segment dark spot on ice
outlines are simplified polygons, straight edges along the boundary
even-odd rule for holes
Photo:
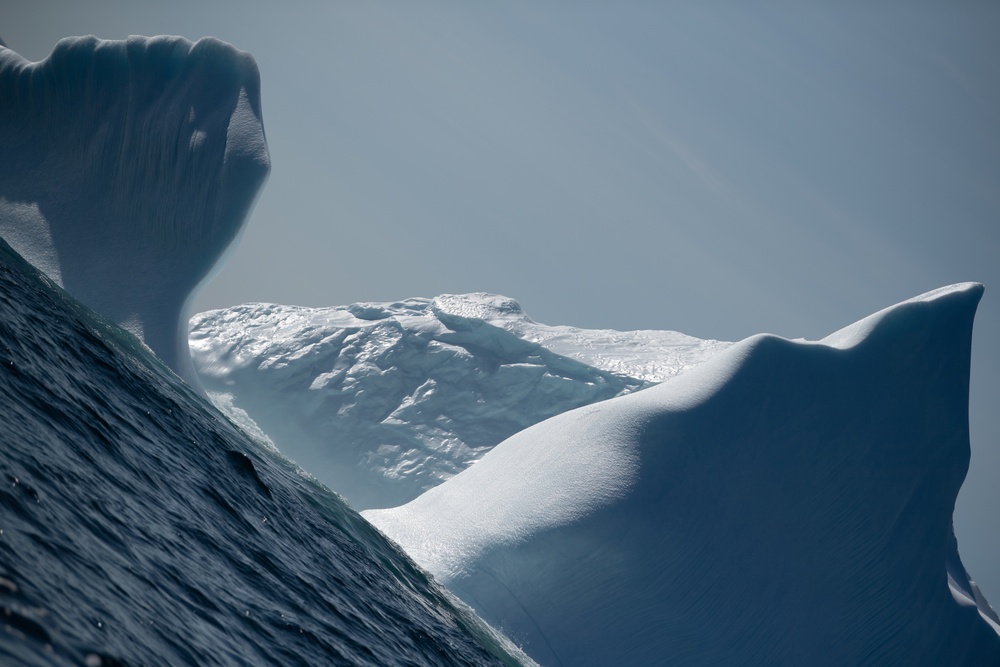
[[[34,488],[22,482],[18,477],[14,477],[12,486],[20,489],[22,493],[23,493],[36,502],[39,502],[39,494]]]
[[[273,497],[270,490],[258,474],[251,459],[246,455],[241,452],[234,450],[227,450],[226,454],[234,468],[243,475],[252,479],[258,487],[258,490],[269,498]]]
[[[12,359],[3,359],[0,363],[0,367],[9,372],[16,377],[20,377],[22,374],[20,370]]]

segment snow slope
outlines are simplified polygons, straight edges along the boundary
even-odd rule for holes
[[[650,389],[558,415],[508,438],[468,469],[402,507],[362,513],[436,577],[545,665],[1000,665],[1000,625],[961,566],[951,526],[954,503],[969,463],[968,398],[972,325],[982,286],[969,283],[944,288],[886,309],[817,342],[791,341],[765,334],[746,339],[687,372]]]
[[[210,37],[194,43],[179,37],[131,37],[126,41],[107,41],[88,36],[62,39],[47,59],[33,64],[0,45],[0,197],[0,234],[12,247],[85,304],[137,335],[186,380],[194,381],[187,348],[187,301],[237,236],[268,173],[269,159],[261,121],[259,73],[251,55]]]
[[[199,379],[221,407],[246,411],[283,451],[358,508],[400,505],[467,467],[500,441],[524,428],[566,410],[627,393],[687,369],[728,345],[667,331],[617,332],[546,326],[530,320],[515,300],[497,295],[479,293],[319,309],[259,304],[250,304],[196,315],[191,321],[190,346]]]

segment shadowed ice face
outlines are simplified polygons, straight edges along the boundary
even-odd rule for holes
[[[175,371],[187,364],[186,343],[177,328],[187,300],[239,233],[270,168],[261,118],[258,69],[251,56],[213,38],[193,42],[177,37],[132,37],[125,41],[105,41],[89,37],[62,39],[46,60],[32,64],[0,46],[0,159],[9,166],[0,179],[0,233],[22,254],[47,271],[78,299],[141,336]]]

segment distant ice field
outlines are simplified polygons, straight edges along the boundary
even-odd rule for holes
[[[515,300],[500,295],[475,293],[323,308],[251,304],[199,314],[192,318],[189,339],[193,361],[201,383],[225,409],[243,409],[273,440],[280,450],[347,498],[358,509],[398,505],[465,469],[500,441],[533,424],[567,410],[635,391],[683,372],[731,345],[668,331],[614,331],[543,325],[532,320]]]

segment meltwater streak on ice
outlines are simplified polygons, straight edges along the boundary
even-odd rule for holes
[[[495,294],[473,293],[326,308],[249,304],[198,314],[191,321],[190,347],[199,379],[224,411],[251,417],[282,450],[359,509],[399,505],[466,468],[504,438],[555,414],[633,391],[683,371],[730,345],[669,331],[611,331],[549,326],[532,321],[515,300]]]
[[[445,593],[337,497],[274,454],[252,442],[172,374],[135,339],[87,309],[41,275],[0,240],[0,578],[0,664],[37,666],[99,664],[240,665],[455,665],[520,664],[471,612],[456,610]]]
[[[555,416],[502,442],[470,468],[401,507],[362,513],[419,562],[543,665],[757,665],[984,666],[1000,664],[1000,623],[962,567],[951,525],[954,502],[969,465],[968,400],[972,323],[983,286],[970,283],[937,290],[887,309],[814,344],[760,334],[736,344],[689,371],[650,389]]]
[[[131,37],[125,42],[83,37],[62,39],[45,60],[33,64],[0,45],[0,237],[82,302],[137,335],[192,386],[196,383],[187,348],[187,304],[191,295],[239,233],[270,168],[261,117],[259,72],[251,55],[211,37],[193,43],[181,37]]]

